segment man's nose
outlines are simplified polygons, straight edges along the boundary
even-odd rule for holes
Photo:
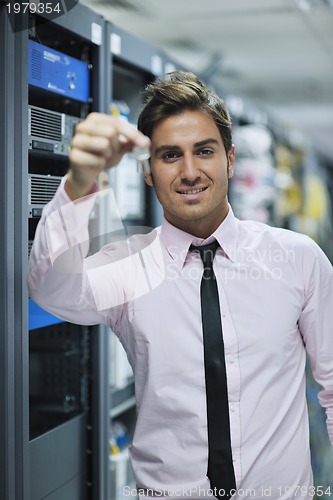
[[[186,152],[183,156],[181,166],[181,170],[180,174],[182,179],[186,179],[190,181],[192,181],[197,178],[200,177],[200,173],[196,165],[195,158],[194,158],[192,153],[186,154]]]

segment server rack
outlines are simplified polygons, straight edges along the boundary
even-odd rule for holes
[[[50,384],[60,384],[63,388],[57,396],[58,400],[63,399],[61,411],[49,411],[55,420],[50,430],[34,438],[30,443],[30,490],[32,498],[61,498],[76,499],[103,498],[107,495],[108,479],[105,470],[108,462],[103,405],[107,404],[107,395],[103,383],[107,367],[104,363],[105,339],[97,327],[90,328],[76,327],[67,323],[48,327],[47,349],[42,353],[42,358],[49,357],[41,373],[48,374]],[[63,112],[83,119],[89,111],[104,111],[103,39],[104,21],[101,17],[82,5],[78,5],[50,25],[42,24],[36,27],[37,38],[51,48],[85,61],[90,65],[91,102],[79,103],[53,95],[42,95],[39,101],[39,90],[29,88],[29,104],[42,105],[48,109]],[[33,381],[32,372],[33,367],[40,362],[33,341],[35,335],[40,350],[42,332],[37,330],[30,334],[30,396],[31,406],[33,401],[32,386]],[[58,157],[49,159],[49,174],[63,175],[67,168],[66,159],[62,163]],[[44,174],[44,157],[39,162],[35,154],[34,161],[29,163],[29,174]],[[50,346],[54,341],[56,350],[64,351],[57,354]],[[35,422],[34,414],[30,409],[30,423]],[[49,466],[55,458],[57,466],[53,468]],[[74,378],[77,387],[69,386]],[[58,419],[61,425],[55,425]]]
[[[31,146],[29,139],[30,107],[43,108],[57,119],[59,113],[83,118],[89,110],[104,111],[103,47],[104,19],[80,4],[64,15],[47,23],[41,16],[21,16],[15,30],[4,3],[0,6],[1,58],[6,72],[1,82],[1,142],[3,163],[4,195],[1,200],[1,217],[5,235],[1,240],[1,279],[2,283],[1,312],[2,332],[0,344],[1,368],[1,396],[4,404],[1,410],[1,474],[0,497],[7,500],[70,499],[108,498],[108,467],[107,420],[103,418],[108,409],[108,390],[103,386],[106,371],[104,337],[99,331],[68,324],[38,313],[39,324],[33,321],[27,289],[25,281],[27,272],[28,254],[42,206],[52,194],[60,176],[67,170],[66,156]],[[28,84],[28,56],[29,40],[33,35],[36,42],[92,63],[90,80],[93,100],[84,105]],[[38,145],[48,143],[47,139],[42,139]]]

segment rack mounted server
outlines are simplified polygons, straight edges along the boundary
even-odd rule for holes
[[[36,106],[28,105],[29,147],[30,150],[34,150],[53,153],[60,155],[68,156],[70,151],[71,141],[75,127],[81,120],[80,118],[42,108]]]

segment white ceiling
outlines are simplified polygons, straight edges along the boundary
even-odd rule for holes
[[[212,81],[215,85],[241,93],[270,109],[285,123],[295,125],[311,136],[317,145],[333,158],[333,0],[113,0],[83,0],[84,3],[100,13],[107,19],[138,37],[161,48],[174,59],[200,75],[212,75]]]

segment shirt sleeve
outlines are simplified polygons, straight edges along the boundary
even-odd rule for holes
[[[31,298],[43,308],[63,320],[79,324],[91,325],[106,322],[105,313],[96,307],[85,272],[85,258],[89,249],[89,218],[96,201],[96,192],[74,202],[69,198],[64,188],[66,176],[62,181],[55,196],[48,205],[44,207],[41,219],[38,224],[30,256],[27,281]]]
[[[318,396],[320,404],[325,408],[327,417],[327,427],[330,440],[333,448],[333,269],[331,264],[328,259],[316,243],[307,237],[308,242],[303,263],[304,287],[304,302],[299,321],[300,330],[303,337],[315,380],[323,387]]]

